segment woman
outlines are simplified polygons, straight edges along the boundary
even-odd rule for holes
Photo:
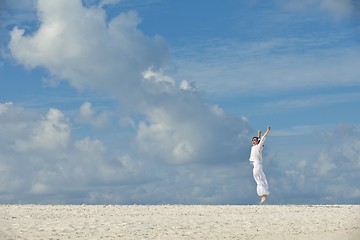
[[[250,160],[253,166],[253,176],[256,182],[257,186],[257,193],[261,198],[260,203],[264,203],[266,199],[269,194],[268,185],[266,177],[263,171],[262,162],[262,153],[264,145],[264,143],[268,134],[270,130],[270,126],[269,125],[264,135],[261,138],[261,132],[262,131],[258,130],[258,136],[252,138],[252,144],[249,162]]]

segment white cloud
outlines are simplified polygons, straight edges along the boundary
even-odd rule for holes
[[[88,157],[100,156],[105,152],[105,148],[102,143],[98,140],[91,140],[88,138],[86,138],[79,141],[76,141],[74,145],[75,149],[81,152],[81,153],[85,153],[88,154]]]
[[[87,120],[93,118],[94,112],[93,112],[91,103],[87,102],[86,102],[82,104],[80,108],[80,117],[87,119]]]
[[[130,111],[139,112],[144,115],[147,122],[140,122],[137,134],[137,143],[142,152],[172,163],[182,163],[192,161],[201,161],[207,158],[213,161],[219,153],[209,153],[208,146],[213,151],[228,151],[232,154],[237,151],[239,142],[237,138],[247,126],[241,119],[232,119],[226,116],[220,107],[210,106],[205,103],[191,85],[187,84],[186,89],[183,81],[180,86],[180,92],[173,78],[165,74],[160,66],[166,58],[167,50],[167,44],[159,37],[150,38],[137,29],[140,20],[135,12],[123,13],[107,22],[104,10],[98,7],[84,8],[79,1],[47,1],[39,0],[38,6],[41,24],[37,32],[26,36],[23,30],[16,28],[11,33],[12,37],[9,46],[14,57],[21,63],[29,67],[42,66],[49,70],[51,74],[67,80],[74,86],[78,88],[86,88],[106,91],[121,100],[121,104],[129,107]],[[104,119],[96,115],[90,103],[84,103],[80,108],[79,122],[87,122],[97,126],[103,124]],[[219,138],[224,138],[220,144],[216,142]]]
[[[300,202],[306,202],[310,203],[314,202],[333,203],[341,202],[352,203],[358,201],[357,192],[360,190],[357,184],[358,173],[360,169],[360,161],[359,154],[360,150],[359,139],[359,126],[351,125],[341,125],[334,127],[328,126],[328,129],[319,129],[315,132],[309,133],[306,137],[309,147],[303,144],[300,146],[296,146],[298,136],[291,136],[288,141],[290,143],[277,146],[272,145],[272,153],[266,157],[267,162],[265,165],[269,178],[270,185],[273,189],[272,195],[276,198],[282,198],[295,203]],[[274,148],[280,149],[278,153],[273,155],[276,151]]]
[[[316,172],[321,176],[323,177],[329,174],[329,172],[337,168],[335,164],[331,159],[329,155],[327,153],[321,152],[319,155],[318,159],[318,163],[316,168]]]
[[[150,68],[144,72],[143,71],[143,75],[144,79],[148,80],[152,80],[156,82],[154,83],[159,83],[164,82],[169,84],[172,86],[176,85],[175,84],[175,80],[168,76],[164,74],[162,70],[159,71],[161,72],[156,72],[152,69]]]
[[[0,135],[1,135],[0,142],[4,146],[9,146],[7,145],[10,141],[13,144],[17,138],[22,137],[25,131],[30,136],[29,126],[36,117],[36,113],[32,111],[19,107],[10,102],[4,104],[0,103],[0,118],[1,122]]]
[[[77,119],[78,122],[81,123],[87,123],[93,125],[91,126],[100,127],[104,127],[107,122],[109,117],[109,113],[105,112],[97,113],[93,108],[92,104],[89,102],[84,102],[80,107],[79,113]]]
[[[190,83],[186,80],[182,80],[180,83],[180,88],[181,90],[192,91],[196,91],[195,83]]]
[[[95,191],[101,192],[103,186],[117,184],[121,186],[141,181],[149,176],[144,171],[141,162],[122,155],[114,155],[114,152],[110,152],[102,141],[88,137],[76,139],[66,116],[59,110],[51,109],[43,116],[28,109],[22,109],[11,103],[0,104],[0,124],[4,127],[0,129],[0,194],[4,202],[24,202],[53,203],[69,202],[78,203],[86,202],[90,198],[86,189],[91,188]],[[46,198],[40,197],[46,195]]]
[[[20,63],[31,68],[39,66],[48,69],[53,76],[67,80],[78,89],[89,88],[115,93],[122,95],[134,94],[141,77],[141,73],[152,66],[156,68],[163,62],[167,54],[167,45],[160,37],[156,36],[152,38],[144,35],[136,26],[141,22],[136,12],[123,13],[107,22],[105,11],[99,7],[83,8],[80,0],[50,1],[38,0],[38,8],[41,24],[37,31],[29,34],[17,27],[11,32],[11,39],[9,47],[14,58]]]
[[[12,103],[10,102],[6,102],[8,103],[1,104],[0,107],[0,114],[4,114],[9,108],[10,105],[11,107]]]
[[[63,150],[68,145],[70,131],[70,127],[62,112],[56,109],[50,109],[46,117],[39,122],[34,125],[32,132],[25,140],[17,140],[15,143],[16,148],[21,151],[26,151],[30,149],[35,149],[49,151],[59,150]]]
[[[342,167],[351,169],[355,170],[360,168],[360,144],[359,146],[360,139],[359,135],[360,131],[359,126],[353,125],[343,124],[338,126],[333,130],[328,131],[324,131],[321,136],[326,144],[326,147],[321,151],[321,155],[325,155],[328,160],[335,165],[338,169]]]
[[[203,148],[202,135],[203,133],[201,129],[198,129],[194,123],[182,123],[180,119],[175,119],[163,109],[153,109],[149,114],[148,125],[144,122],[140,123],[139,129],[137,133],[137,140],[140,150],[156,159],[157,158],[173,163],[182,163],[199,160],[200,155],[198,152]]]
[[[192,91],[186,91],[167,99],[167,103],[156,106],[148,106],[145,120],[140,122],[136,137],[137,144],[140,150],[150,157],[170,163],[181,164],[188,162],[213,162],[232,161],[243,147],[241,143],[244,139],[244,133],[249,128],[248,122],[243,119],[232,118],[224,114],[223,110],[217,106],[212,106],[204,103],[197,93]]]
[[[43,67],[55,78],[68,81],[76,88],[100,91],[120,100],[120,110],[112,115],[133,129],[129,130],[121,124],[113,124],[107,121],[107,115],[89,102],[84,102],[73,119],[65,112],[53,108],[44,114],[17,107],[10,103],[0,104],[0,124],[7,127],[0,128],[0,192],[10,202],[28,201],[39,202],[94,203],[247,203],[257,198],[248,160],[249,122],[244,118],[234,118],[226,114],[221,107],[206,103],[194,85],[185,80],[177,84],[176,79],[196,79],[202,90],[226,95],[235,92],[252,94],[266,91],[312,85],[316,79],[318,84],[336,86],[340,74],[347,85],[358,83],[358,72],[355,67],[359,55],[351,50],[337,49],[325,56],[326,62],[320,62],[322,52],[300,55],[279,55],[275,59],[267,53],[282,47],[285,41],[274,41],[264,44],[248,46],[234,44],[231,53],[216,49],[205,54],[206,64],[199,64],[198,59],[181,59],[179,64],[181,77],[168,76],[165,72],[168,49],[166,42],[158,36],[148,37],[136,27],[141,21],[135,12],[123,13],[108,21],[105,11],[97,6],[83,7],[80,1],[40,0],[38,4],[40,20],[39,28],[33,32],[16,27],[11,33],[10,49],[13,56],[18,62],[30,68]],[[338,167],[351,173],[344,178],[342,186],[352,182],[356,172],[347,169],[358,163],[358,142],[354,136],[347,132],[341,135],[355,138],[353,145],[328,146],[333,150],[333,155],[327,155],[326,150],[312,149],[296,163],[292,162],[297,157],[288,149],[282,145],[279,153],[267,147],[268,174],[275,201],[286,201],[295,195],[308,194],[322,194],[328,197],[334,188],[327,188],[327,178],[342,180],[336,177]],[[311,125],[273,134],[274,138],[292,136],[291,143],[295,145],[298,134],[304,131],[309,135],[313,133]],[[96,130],[82,133],[83,123],[102,126],[107,135],[96,135]],[[248,57],[254,54],[263,60],[259,63],[250,59],[240,62],[237,56]],[[345,167],[339,164],[343,156],[349,164]],[[342,69],[339,74],[332,67],[335,63]],[[359,195],[356,190],[347,196]],[[308,180],[315,183],[309,188]],[[327,146],[323,141],[318,147]],[[347,60],[338,61],[344,55]],[[330,70],[324,77],[324,70]],[[333,136],[325,139],[339,139]],[[326,162],[327,168],[320,168]],[[230,56],[230,61],[223,61]]]
[[[36,7],[35,0],[24,0],[20,1],[6,0],[1,0],[0,3],[0,39],[2,40],[8,38],[8,34],[7,30],[8,26],[22,22],[27,22],[32,21],[36,19],[35,11]],[[14,14],[15,11],[18,14]]]
[[[32,185],[30,192],[36,194],[41,194],[48,193],[49,189],[50,188],[46,185],[41,183],[36,183]]]
[[[237,164],[238,157],[246,155],[245,147],[240,144],[247,134],[248,122],[241,118],[228,117],[220,107],[207,104],[196,90],[193,84],[182,83],[178,86],[175,79],[169,76],[162,70],[168,54],[167,44],[159,36],[147,37],[136,27],[141,21],[135,12],[123,13],[108,21],[104,10],[95,6],[88,8],[82,7],[80,1],[50,1],[39,0],[38,5],[40,24],[38,30],[30,33],[18,27],[12,31],[9,47],[14,58],[20,63],[30,68],[42,67],[48,70],[51,76],[68,81],[76,88],[100,91],[120,100],[120,106],[124,108],[115,115],[135,127],[130,133],[116,125],[106,125],[101,111],[97,110],[90,102],[82,103],[74,123],[58,110],[50,110],[47,116],[40,120],[34,119],[22,133],[25,138],[15,138],[17,148],[12,151],[23,150],[14,154],[20,159],[25,150],[28,155],[27,165],[32,165],[29,173],[23,175],[22,189],[29,194],[63,194],[59,199],[63,200],[95,202],[100,201],[143,202],[192,202],[230,200],[232,196],[214,196],[223,190],[199,191],[199,185],[192,195],[184,198],[183,194],[191,193],[191,182],[186,179],[190,173],[200,185],[222,190],[222,185],[227,184],[230,175],[220,179],[215,173],[231,165]],[[70,122],[74,124],[88,123],[106,128],[111,133],[102,140],[87,136],[75,139],[77,126],[70,128]],[[214,176],[207,175],[209,168],[215,164]],[[174,193],[174,183],[182,188],[182,192]],[[7,164],[11,171],[16,177],[15,165]],[[74,191],[78,192],[78,199],[68,198]],[[201,178],[206,176],[210,183],[204,184]],[[189,168],[193,162],[199,165]],[[236,170],[232,169],[232,176],[236,175]],[[193,171],[203,173],[198,176]],[[200,165],[208,167],[202,169]]]
[[[191,123],[179,115],[174,115],[170,109],[151,109],[137,131],[137,143],[144,155],[129,151],[117,151],[101,140],[88,137],[76,138],[72,128],[68,128],[71,120],[58,110],[50,109],[44,117],[28,110],[19,108],[12,103],[0,104],[0,124],[8,129],[0,129],[0,192],[4,202],[85,203],[200,203],[204,204],[221,203],[248,203],[256,201],[255,187],[248,162],[248,146],[240,146],[246,140],[236,139],[235,133],[242,132],[238,129],[223,128],[217,125],[235,126],[226,116],[216,115],[209,107],[206,112],[191,115],[198,120]],[[265,168],[272,193],[271,198],[273,202],[337,203],[339,198],[348,203],[356,201],[359,190],[355,184],[360,167],[359,130],[358,126],[345,125],[335,128],[323,129],[305,127],[307,143],[315,147],[296,146],[298,135],[292,135],[288,143],[275,145],[277,139],[281,136],[274,131],[270,134],[264,156]],[[37,142],[36,136],[52,137],[49,145]],[[119,143],[123,136],[119,135],[106,141]],[[14,148],[14,142],[21,142],[26,148]],[[60,149],[54,148],[63,142],[67,142]],[[298,149],[294,152],[294,148],[303,148],[303,153]],[[64,130],[66,138],[61,137]],[[311,137],[317,129],[317,135]],[[217,129],[225,132],[220,134]],[[212,126],[214,131],[208,131]],[[20,125],[25,127],[15,128]],[[233,149],[238,144],[238,149]]]

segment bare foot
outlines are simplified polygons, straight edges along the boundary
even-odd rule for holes
[[[267,197],[267,195],[263,195],[261,198],[260,204],[265,202],[265,201]]]

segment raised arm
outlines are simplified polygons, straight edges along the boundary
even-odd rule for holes
[[[258,130],[258,136],[257,136],[259,140],[261,137],[261,130]]]
[[[271,126],[268,126],[266,131],[264,135],[262,136],[265,137],[268,135],[268,134],[271,128],[269,127]]]

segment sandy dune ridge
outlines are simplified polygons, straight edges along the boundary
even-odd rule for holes
[[[0,239],[4,240],[17,239],[142,239],[265,239],[270,240],[293,239],[360,240],[360,205],[0,205]]]

